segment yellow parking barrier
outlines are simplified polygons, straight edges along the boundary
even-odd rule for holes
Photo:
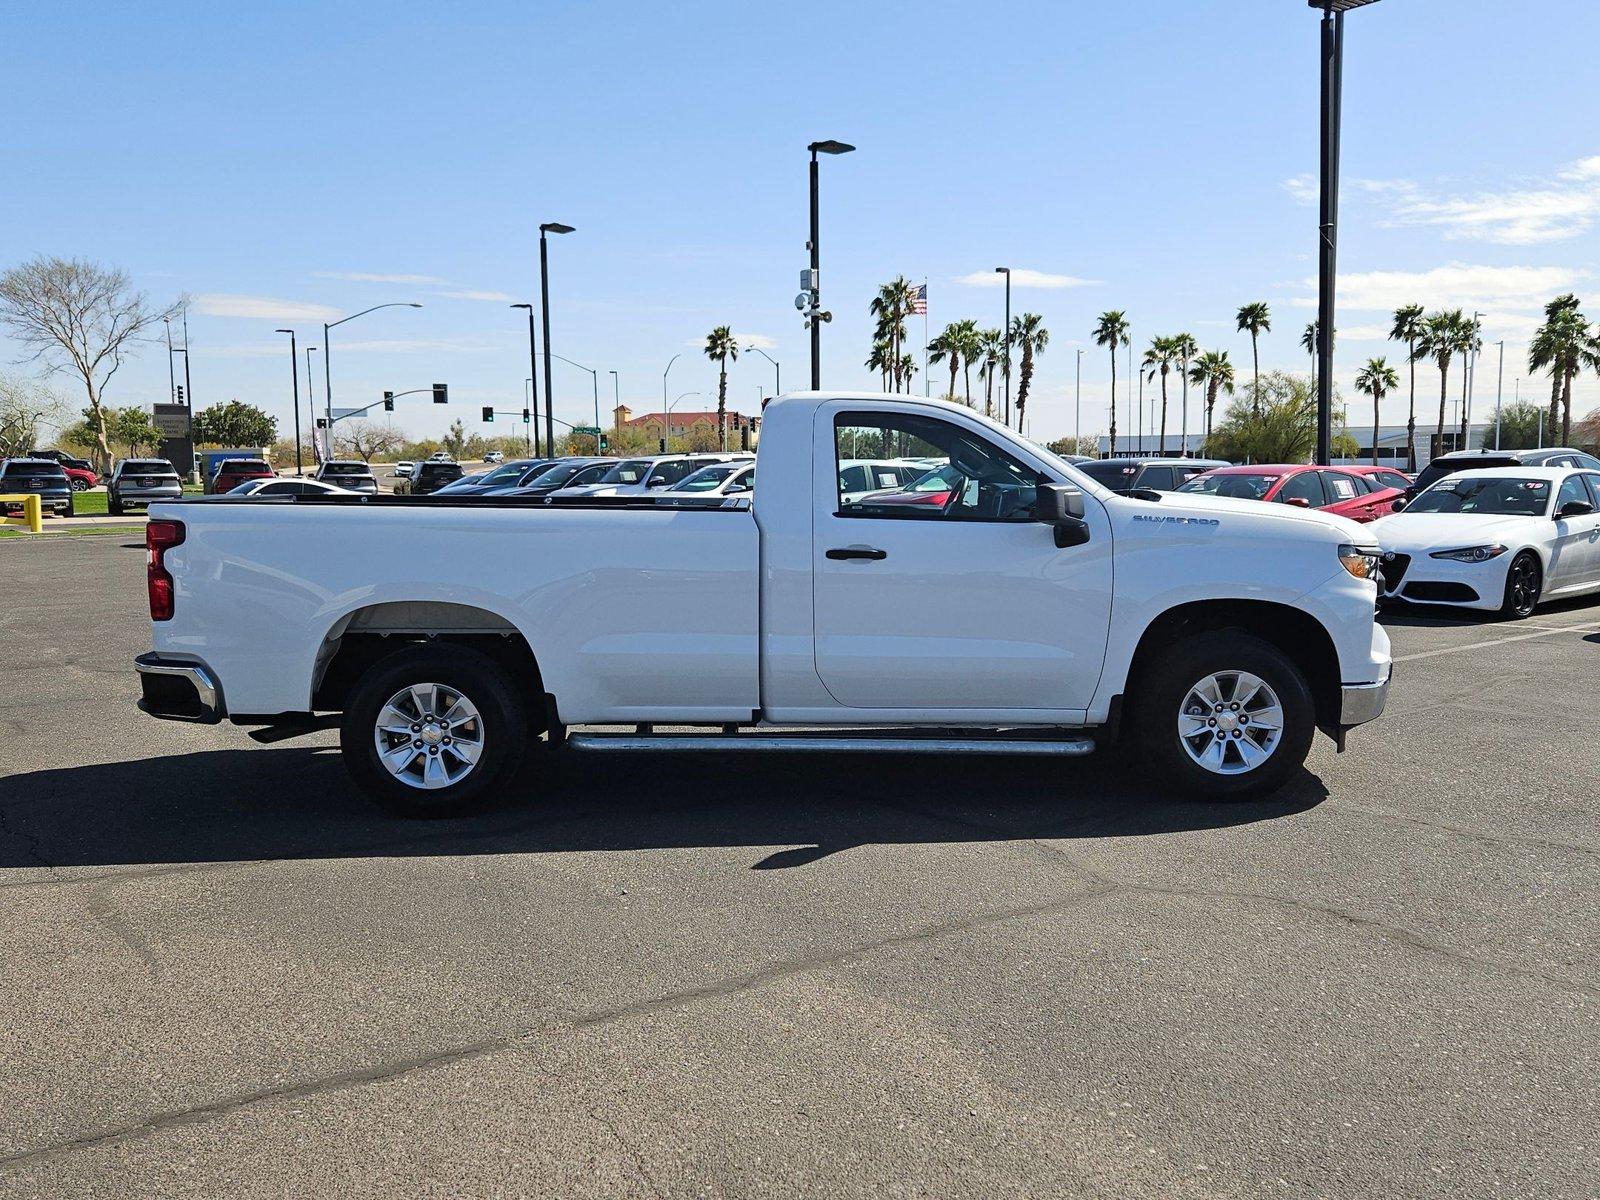
[[[11,525],[20,525],[28,527],[32,533],[38,534],[42,532],[42,510],[41,499],[38,494],[0,494],[0,526]],[[23,512],[20,518],[3,515],[4,507],[18,503],[22,506]]]

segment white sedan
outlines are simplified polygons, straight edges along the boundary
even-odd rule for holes
[[[1398,512],[1368,526],[1380,543],[1384,598],[1496,611],[1506,618],[1526,618],[1542,601],[1600,591],[1600,472],[1572,468],[1511,467],[1465,471],[1439,480]]]
[[[290,495],[356,495],[360,493],[311,478],[280,477],[275,479],[257,479],[244,482],[229,490],[228,495],[262,497]]]

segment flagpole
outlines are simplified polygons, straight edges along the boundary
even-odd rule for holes
[[[925,381],[925,398],[931,398],[931,385],[928,370],[928,355],[929,329],[928,306],[928,278],[925,277],[923,288],[924,345],[924,356],[923,369]]]

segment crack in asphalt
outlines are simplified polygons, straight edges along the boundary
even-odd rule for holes
[[[1515,835],[1496,835],[1415,816],[1338,801],[1336,806],[1345,811],[1420,827],[1496,847],[1517,846],[1535,849],[1563,851],[1587,855],[1600,854],[1600,847]]]

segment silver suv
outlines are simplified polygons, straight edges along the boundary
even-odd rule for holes
[[[180,499],[182,495],[181,479],[170,461],[159,459],[123,459],[117,463],[107,483],[108,499],[108,513],[121,516],[129,505],[145,506],[154,502]]]

